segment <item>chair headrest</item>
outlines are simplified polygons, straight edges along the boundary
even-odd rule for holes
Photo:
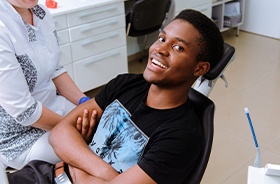
[[[225,68],[229,63],[235,52],[235,48],[232,46],[226,43],[224,43],[224,51],[223,55],[221,59],[217,64],[215,67],[211,68],[210,69],[204,76],[205,78],[209,80],[213,80],[217,78],[222,73]]]
[[[148,34],[159,30],[161,27],[166,18],[166,15],[169,10],[171,4],[171,0],[137,0],[134,5],[132,9],[126,16],[126,26],[127,28],[130,23],[130,26],[127,34],[134,37],[147,35]]]

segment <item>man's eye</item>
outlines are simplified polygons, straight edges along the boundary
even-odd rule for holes
[[[166,40],[162,37],[158,37],[158,39],[160,42],[164,42]]]
[[[175,50],[183,51],[185,49],[179,45],[174,45],[173,48],[177,49]]]

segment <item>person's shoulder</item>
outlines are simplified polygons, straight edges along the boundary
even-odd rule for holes
[[[118,75],[114,78],[109,81],[105,86],[107,88],[111,90],[112,89],[116,90],[125,86],[129,85],[134,82],[137,81],[139,81],[137,80],[142,77],[141,76],[140,74],[136,74],[124,73],[125,74],[120,74]]]
[[[143,78],[143,74],[139,74],[127,73],[122,73],[124,74],[120,74],[115,78],[119,78],[131,80],[138,78]]]
[[[123,74],[119,74],[114,80],[118,82],[124,83],[128,83],[132,81],[135,81],[144,80],[143,75],[144,74],[136,74],[127,73]]]

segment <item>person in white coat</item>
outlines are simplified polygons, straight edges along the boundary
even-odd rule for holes
[[[43,5],[39,5],[37,0],[0,0],[0,82],[1,86],[0,95],[0,160],[6,168],[8,166],[18,169],[22,168],[25,164],[32,160],[43,160],[52,163],[56,163],[60,160],[53,151],[48,142],[49,131],[69,112],[80,103],[89,99],[84,93],[80,91],[61,64],[60,65],[58,39],[53,20],[47,8]]]

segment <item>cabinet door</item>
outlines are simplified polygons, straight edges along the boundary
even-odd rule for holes
[[[70,40],[73,41],[79,40],[85,38],[96,35],[106,32],[113,31],[120,28],[125,27],[125,21],[124,15],[119,15],[121,16],[117,16],[110,18],[109,18],[102,20],[93,22],[70,28],[69,30],[70,32]]]
[[[184,9],[193,8],[207,3],[211,3],[211,0],[175,0],[175,12],[178,13],[182,10]]]
[[[115,77],[119,74],[128,72],[127,63],[127,55],[126,46],[108,51],[91,57],[74,63],[73,66],[74,70],[74,74],[76,83],[80,89],[84,92],[90,90],[94,87],[98,87],[105,84]]]
[[[69,27],[71,27],[84,24],[87,23],[100,20],[107,18],[112,17],[123,14],[124,10],[124,7],[123,2],[118,2],[120,3],[115,3],[104,6],[100,6],[91,8],[73,13],[67,15]]]
[[[211,3],[207,3],[207,4],[202,5],[192,8],[194,9],[201,12],[210,18],[211,18],[212,10],[212,4]]]
[[[80,40],[71,43],[71,49],[73,60],[74,61],[75,61],[86,58],[99,53],[112,49],[122,46],[126,45],[126,37],[124,27],[123,29],[119,29],[114,31],[108,32]]]

